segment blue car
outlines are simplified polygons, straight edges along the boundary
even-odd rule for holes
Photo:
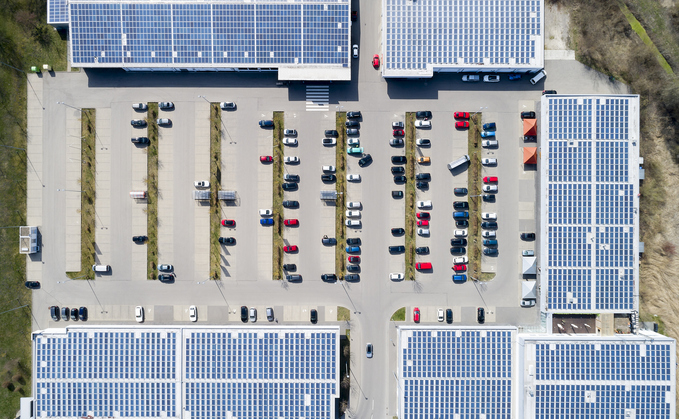
[[[521,79],[521,74],[514,73],[510,73],[512,74],[509,74],[508,79],[511,81],[513,81]]]
[[[263,225],[272,225],[274,224],[274,220],[271,218],[262,218],[264,219],[260,219],[260,224]]]
[[[495,131],[496,129],[496,124],[495,122],[491,122],[489,123],[483,124],[483,130],[486,131]]]
[[[459,274],[457,275],[453,275],[452,279],[453,279],[454,282],[464,282],[468,279],[467,278],[466,274]]]
[[[346,252],[349,253],[355,253],[360,251],[360,247],[358,246],[346,246]]]
[[[482,138],[495,137],[495,131],[483,131],[482,130],[481,135]]]
[[[274,123],[273,120],[260,120],[259,123],[260,127],[265,128],[270,127],[274,127]]]

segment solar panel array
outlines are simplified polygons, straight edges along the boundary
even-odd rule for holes
[[[638,181],[635,175],[638,153],[637,139],[631,135],[631,121],[638,118],[638,97],[628,96],[584,97],[574,96],[549,96],[542,102],[546,109],[543,133],[543,161],[546,199],[543,203],[543,245],[542,280],[547,282],[546,309],[564,312],[588,311],[632,311],[635,307],[634,289],[639,279],[635,269],[637,262],[636,224],[638,217],[636,213]]]
[[[34,354],[35,411],[37,416],[49,418],[96,417],[181,417],[183,411],[190,412],[192,418],[236,417],[289,418],[308,417],[334,419],[335,400],[339,395],[338,363],[339,327],[279,328],[216,328],[106,329],[70,327],[63,333],[42,333],[35,337]]]
[[[512,387],[513,329],[499,330],[495,329],[483,330],[443,328],[439,327],[434,329],[420,328],[399,328],[399,388],[401,419],[443,417],[479,417],[484,414],[487,419],[512,417]]]
[[[201,2],[190,0],[174,3],[134,0],[130,2],[86,0],[69,1],[72,60],[74,65],[90,66],[212,68],[251,67],[273,68],[283,65],[348,67],[350,51],[350,0],[339,0],[332,2],[313,0],[212,0]]]
[[[480,71],[492,68],[523,68],[527,70],[537,70],[543,67],[543,45],[541,23],[543,13],[541,0],[443,0],[433,1],[387,0],[384,14],[385,76],[416,75],[425,72],[431,73],[431,68],[476,68]]]
[[[68,9],[67,0],[47,0],[47,24],[64,24],[68,23]]]

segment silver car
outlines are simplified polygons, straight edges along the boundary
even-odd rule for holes
[[[254,322],[253,323],[257,321],[257,312],[256,308],[253,307],[249,309],[249,318],[250,322]]]

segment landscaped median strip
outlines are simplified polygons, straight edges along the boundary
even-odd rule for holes
[[[273,194],[272,217],[274,221],[273,229],[272,262],[272,278],[276,280],[283,280],[283,247],[284,245],[282,233],[283,229],[283,219],[284,209],[282,204],[284,193],[282,188],[284,169],[283,162],[284,156],[284,152],[282,140],[284,127],[284,112],[280,111],[273,112],[274,127],[273,134]]]
[[[158,255],[158,147],[158,127],[156,122],[158,114],[158,103],[148,103],[147,133],[149,140],[149,145],[147,148],[147,232],[148,239],[147,244],[147,278],[151,280],[156,279]]]
[[[336,112],[336,129],[339,134],[336,145],[336,189],[337,193],[336,208],[336,239],[337,243],[335,251],[335,267],[338,279],[343,281],[345,270],[345,254],[346,233],[345,214],[346,172],[347,144],[345,124],[346,118],[346,112]]]
[[[416,189],[415,186],[415,152],[416,130],[414,126],[415,116],[415,112],[407,112],[406,117],[405,126],[406,168],[405,203],[405,228],[406,232],[405,237],[405,278],[411,280],[415,280],[415,249],[416,245],[415,228],[416,219],[415,214]]]
[[[94,279],[92,267],[95,263],[95,212],[96,184],[95,180],[96,170],[96,155],[95,151],[96,139],[96,109],[82,109],[81,118],[81,177],[80,181],[81,191],[81,268],[80,272],[67,272],[68,277],[83,279]]]
[[[221,263],[221,245],[219,242],[221,227],[221,202],[218,198],[218,192],[221,188],[221,109],[218,103],[210,103],[210,175],[211,195],[210,199],[211,203],[210,212],[210,278],[215,279],[220,279]]]

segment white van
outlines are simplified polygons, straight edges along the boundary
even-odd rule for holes
[[[359,220],[353,219],[349,219],[345,221],[346,226],[351,227],[360,227],[361,225],[361,221]]]
[[[96,264],[92,266],[92,270],[95,272],[109,272],[110,270],[110,265],[98,265]]]
[[[530,79],[530,83],[534,85],[536,84],[545,77],[546,77],[546,73],[544,69],[543,69],[532,78]]]

